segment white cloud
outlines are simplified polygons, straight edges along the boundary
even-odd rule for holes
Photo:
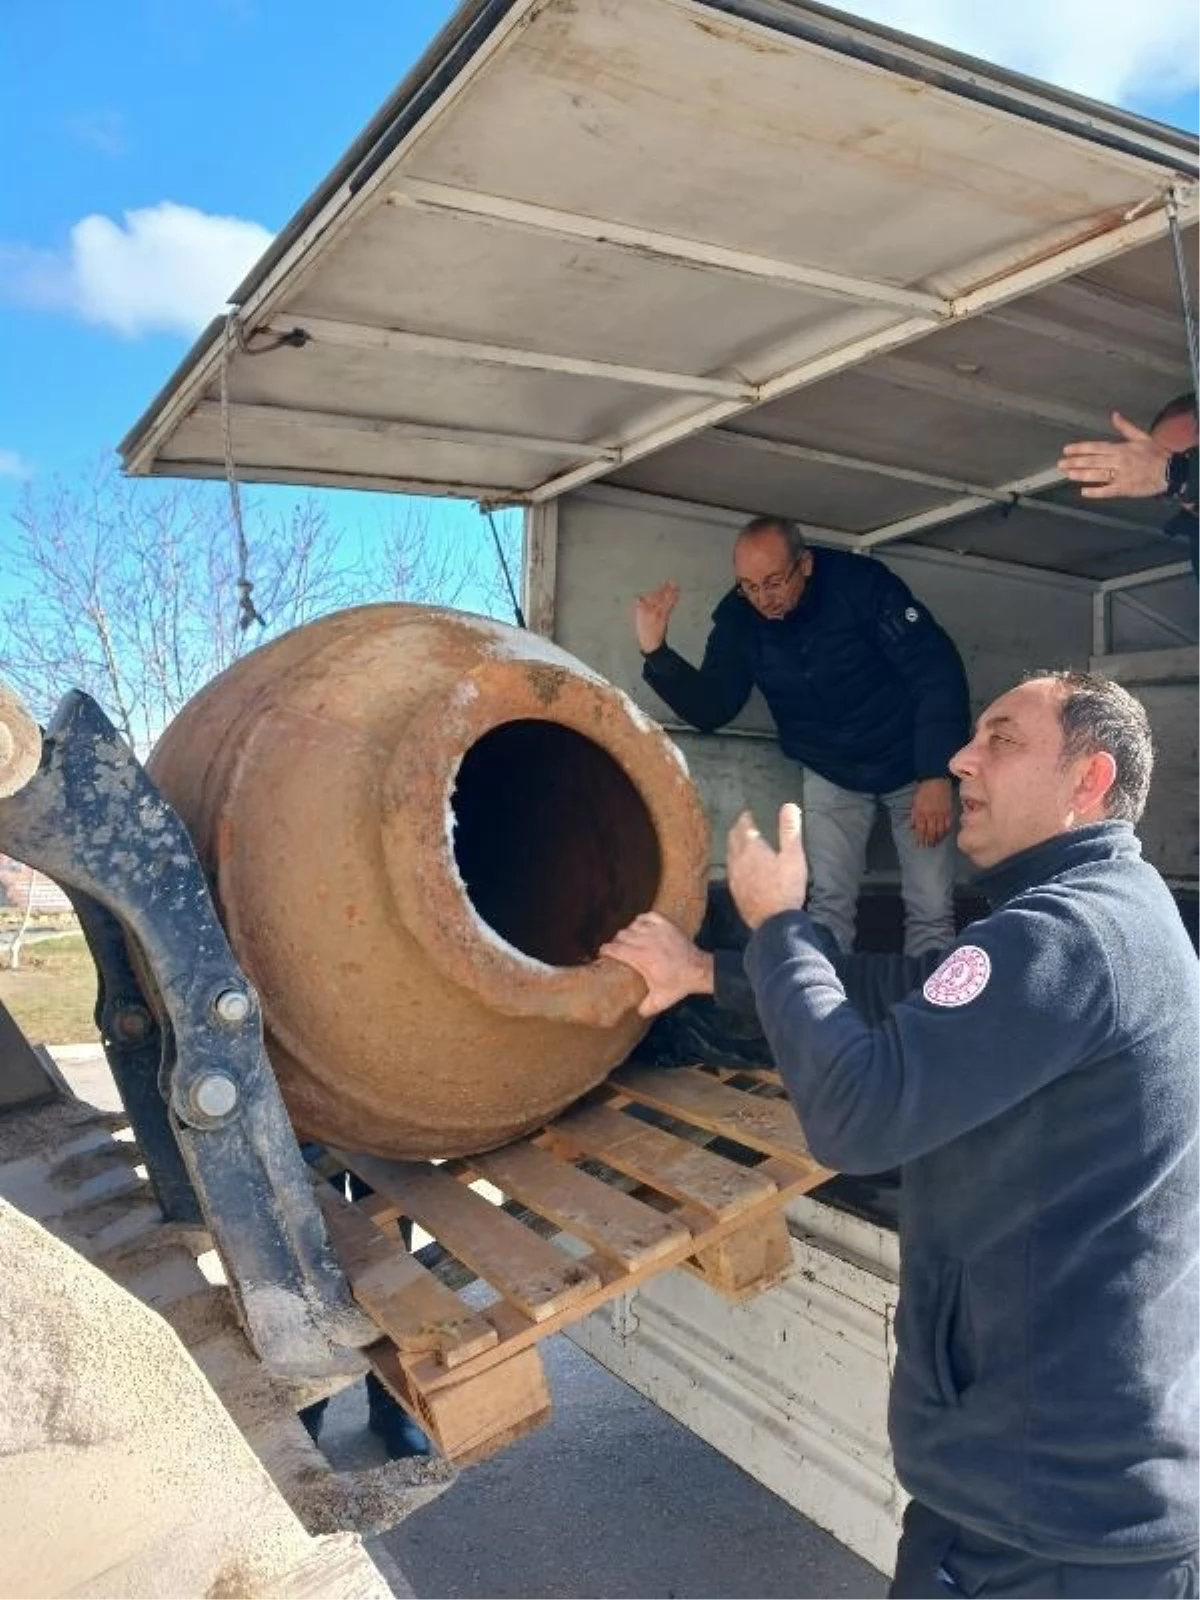
[[[21,456],[17,451],[0,447],[0,479],[9,479],[24,480],[32,476],[32,468]]]
[[[1194,88],[1200,80],[1200,16],[1194,0],[1148,0],[1139,6],[1126,0],[1007,0],[1001,5],[982,4],[977,0],[851,0],[849,10],[889,26],[1107,102],[1129,106],[1132,101],[1161,101]]]
[[[235,217],[213,215],[165,200],[152,207],[126,211],[120,223],[98,213],[84,218],[71,229],[67,247],[59,252],[22,245],[0,245],[0,301],[42,310],[68,311],[89,322],[131,337],[162,331],[192,335],[224,307],[231,292],[272,240],[271,232],[256,223]]]

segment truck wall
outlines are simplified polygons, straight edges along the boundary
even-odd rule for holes
[[[1181,578],[1113,593],[1109,598],[1107,654],[1093,659],[1095,667],[1123,680],[1147,707],[1155,733],[1155,772],[1146,813],[1139,830],[1148,856],[1173,883],[1195,889],[1200,868],[1197,804],[1198,730],[1197,653],[1195,645],[1180,642],[1196,639],[1196,584],[1189,575]]]
[[[1141,683],[1129,681],[1128,686],[1145,704],[1155,733],[1155,771],[1146,811],[1138,830],[1147,856],[1173,885],[1195,889],[1198,871],[1197,771],[1200,756],[1196,681],[1185,683]]]
[[[808,1196],[788,1213],[796,1271],[781,1286],[735,1306],[681,1271],[667,1274],[572,1328],[571,1336],[594,1356],[867,1560],[890,1571],[904,1498],[892,1469],[885,1428],[897,1270],[895,1234]],[[743,516],[594,486],[540,514],[531,527],[528,598],[534,620],[672,728],[708,806],[713,826],[713,867],[721,870],[727,826],[744,805],[766,820],[782,800],[796,797],[797,773],[776,748],[766,707],[757,694],[731,729],[713,736],[675,730],[668,710],[642,681],[631,616],[635,595],[671,578],[684,587],[670,639],[692,661],[700,658],[713,605],[729,584],[731,545]],[[883,557],[948,629],[964,657],[976,711],[1034,667],[1098,667],[1126,680],[1150,710],[1158,751],[1156,779],[1141,832],[1149,857],[1176,884],[1195,884],[1197,707],[1194,637],[1195,592],[1190,579],[1102,599],[1087,580],[995,570],[964,563],[949,553],[910,554],[889,550]],[[877,882],[895,881],[894,855],[877,830],[871,858]]]
[[[898,1260],[895,1234],[803,1196],[788,1208],[794,1271],[777,1287],[738,1304],[723,1299],[697,1278],[677,1269],[625,1295],[568,1330],[571,1338],[603,1364],[860,1556],[885,1572],[891,1572],[905,1497],[893,1473],[887,1433],[887,1402],[894,1347]]]
[[[743,806],[767,820],[787,798],[798,798],[797,768],[777,751],[769,713],[757,692],[728,731],[700,736],[673,723],[670,711],[643,682],[631,624],[635,595],[672,578],[684,589],[671,629],[671,642],[689,659],[700,660],[712,608],[729,585],[731,544],[745,516],[597,486],[558,501],[551,526],[533,529],[530,603],[550,625],[554,639],[624,689],[648,712],[672,728],[708,806],[713,828],[713,868],[722,869],[727,828]],[[964,565],[951,552],[888,552],[882,557],[947,628],[963,655],[976,711],[1032,667],[1087,667],[1095,654],[1094,587],[1085,580],[1045,574],[1027,576]],[[1194,671],[1187,682],[1130,685],[1145,700],[1157,733],[1158,763],[1155,785],[1142,832],[1149,856],[1172,881],[1191,884],[1197,875],[1197,697]],[[1133,653],[1177,644],[1179,635],[1112,596],[1108,650]],[[895,857],[881,825],[872,840],[871,877],[880,882],[895,882]],[[1195,602],[1184,581],[1155,603],[1167,612]]]

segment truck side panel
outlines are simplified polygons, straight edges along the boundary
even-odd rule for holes
[[[702,653],[712,607],[728,585],[731,544],[743,515],[604,488],[567,496],[557,508],[551,608],[542,613],[556,640],[632,695],[650,713],[671,725],[671,714],[642,680],[630,613],[636,593],[673,577],[684,589],[672,628],[671,642],[693,661]],[[960,564],[951,552],[886,550],[883,557],[949,630],[964,657],[976,709],[1036,667],[1088,667],[1094,656],[1094,585],[1081,579]],[[1142,682],[1134,669],[1126,679],[1148,706],[1156,733],[1159,765],[1143,832],[1148,855],[1173,884],[1194,886],[1197,871],[1196,678],[1182,654],[1173,681]],[[717,736],[675,732],[711,813],[714,869],[721,869],[727,825],[745,804],[765,820],[796,791],[796,771],[774,745],[769,715],[757,692],[733,725]],[[1125,603],[1123,590],[1110,597],[1109,648],[1127,654],[1171,644],[1174,635]],[[870,864],[877,879],[894,882],[895,866],[889,843],[877,833]],[[1156,601],[1170,621],[1179,601],[1173,588]]]

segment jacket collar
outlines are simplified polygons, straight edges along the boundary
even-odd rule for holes
[[[976,876],[975,885],[995,908],[1027,889],[1050,881],[1069,869],[1089,863],[1117,859],[1138,860],[1141,856],[1141,844],[1127,821],[1104,821],[1082,826],[1051,838],[1005,859]]]

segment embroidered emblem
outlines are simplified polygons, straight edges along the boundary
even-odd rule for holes
[[[905,609],[905,619],[910,623],[916,623],[919,619],[919,611],[914,607],[911,606]]]
[[[929,977],[923,986],[923,994],[930,1003],[943,1007],[957,1007],[967,1004],[981,993],[990,979],[991,963],[987,952],[978,946],[968,945],[954,950]]]

